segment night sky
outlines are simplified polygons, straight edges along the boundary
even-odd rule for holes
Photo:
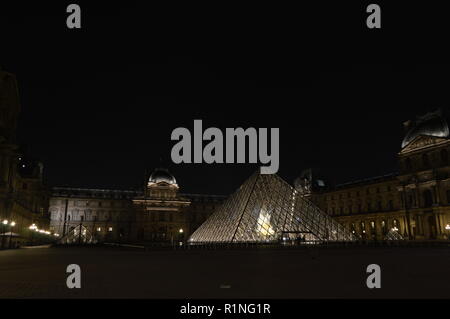
[[[430,22],[417,14],[427,15],[427,9],[383,7],[382,30],[368,30],[365,26],[365,6],[361,4],[346,7],[325,5],[294,7],[261,5],[257,7],[212,7],[208,5],[159,7],[137,3],[118,4],[108,1],[96,6],[78,1],[82,9],[82,30],[66,29],[66,4],[38,4],[31,6],[26,2],[13,8],[0,5],[0,64],[3,69],[17,75],[22,107],[17,138],[31,154],[44,162],[46,183],[50,186],[65,186],[126,189],[140,187],[146,173],[161,165],[169,168],[178,180],[183,192],[229,194],[260,166],[253,164],[174,165],[170,158],[170,150],[175,143],[170,140],[172,129],[182,126],[193,130],[193,119],[203,119],[203,127],[280,127],[280,175],[291,183],[304,168],[318,168],[334,183],[395,172],[403,133],[402,122],[440,107],[450,108],[450,65],[440,64],[447,53],[443,48],[447,40],[445,20],[437,18]]]

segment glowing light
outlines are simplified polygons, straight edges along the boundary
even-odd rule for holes
[[[445,227],[446,230],[450,230],[450,224],[447,224]]]
[[[109,226],[108,231],[112,232],[114,230],[112,229],[114,228],[110,227]]]
[[[29,225],[29,229],[32,230],[37,230],[37,226],[33,223],[30,227]]]
[[[264,211],[264,209],[261,209],[258,219],[256,231],[260,233],[260,234],[264,236],[273,235],[274,231],[272,227],[271,228],[270,220],[271,216],[270,213]]]
[[[2,224],[3,223],[5,225],[9,224],[8,223],[8,220],[3,220]]]
[[[392,231],[398,231],[399,230],[395,225],[392,229]]]
[[[180,234],[184,232],[182,228],[180,228],[179,231]]]
[[[13,227],[17,224],[13,221],[10,223],[11,227]]]
[[[97,230],[99,233],[101,231],[101,227],[98,227]]]

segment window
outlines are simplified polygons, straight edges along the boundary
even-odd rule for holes
[[[390,211],[394,210],[393,200],[389,200],[388,202],[388,206]]]
[[[394,230],[398,230],[399,223],[397,219],[394,219],[393,222],[393,226]]]
[[[351,231],[354,235],[356,232],[356,228],[355,223],[352,223],[351,226]]]
[[[432,195],[431,191],[427,189],[423,193],[424,206],[427,207],[428,207],[432,206],[433,202]]]
[[[363,222],[360,223],[361,230],[361,234],[364,235],[366,232],[365,227],[365,223]]]
[[[405,168],[407,172],[412,171],[412,165],[410,157],[409,159],[408,157],[405,161]]]
[[[448,151],[446,149],[442,149],[440,153],[441,160],[441,164],[444,166],[448,165]]]
[[[382,220],[381,222],[381,226],[383,235],[385,235],[387,233],[387,229],[385,220]]]
[[[383,202],[379,201],[377,203],[377,209],[378,211],[382,211],[382,203]]]
[[[430,164],[428,154],[426,154],[426,153],[422,155],[422,162],[423,168],[429,168],[430,166]]]

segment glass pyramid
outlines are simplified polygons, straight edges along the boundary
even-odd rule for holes
[[[189,238],[189,243],[230,242],[271,242],[292,240],[311,241],[352,241],[356,239],[351,232],[323,212],[310,201],[301,196],[299,192],[275,174],[262,174],[258,172],[253,175],[214,212]]]

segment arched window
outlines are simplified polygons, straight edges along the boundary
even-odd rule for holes
[[[393,230],[398,231],[399,229],[399,223],[397,219],[394,219],[393,222]]]
[[[448,151],[446,149],[442,149],[440,153],[441,160],[441,164],[444,166],[448,165]]]
[[[360,224],[361,230],[361,235],[362,235],[364,236],[366,232],[365,226],[365,222],[361,222]]]
[[[387,233],[387,229],[385,220],[382,220],[381,223],[381,227],[383,235],[385,235]]]
[[[351,223],[351,231],[354,235],[356,232],[356,228],[355,223]]]

